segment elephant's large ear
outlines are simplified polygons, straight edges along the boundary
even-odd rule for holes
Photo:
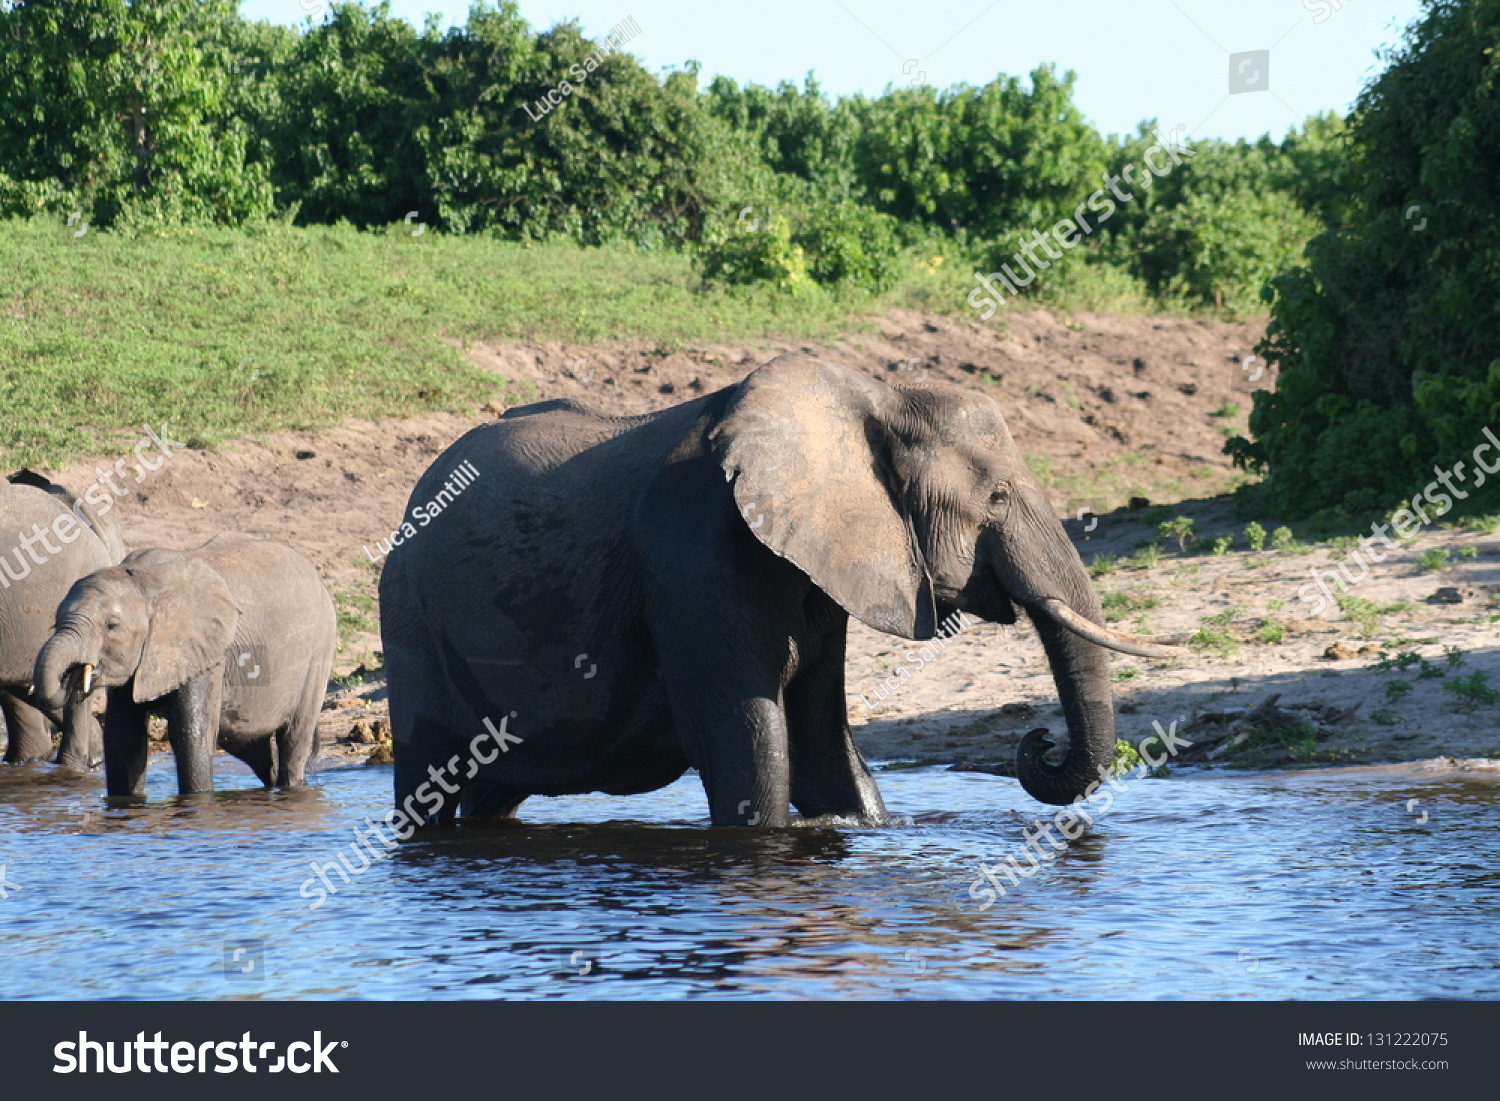
[[[803,570],[817,586],[849,613],[877,630],[909,638],[930,638],[936,630],[936,611],[929,576],[911,525],[900,506],[901,488],[893,484],[889,451],[891,416],[903,398],[896,391],[852,370],[796,354],[782,356],[747,376],[710,437],[746,524],[762,543]]]
[[[187,680],[223,660],[234,636],[239,611],[221,575],[201,561],[171,552],[150,551],[128,557],[125,564],[140,581],[151,605],[151,616],[141,660],[134,678],[133,697],[138,702],[149,701],[181,687]]]

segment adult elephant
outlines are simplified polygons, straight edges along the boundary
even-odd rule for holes
[[[182,794],[213,790],[212,759],[216,745],[247,763],[267,786],[297,787],[317,746],[317,723],[337,642],[336,614],[331,597],[310,561],[288,547],[239,533],[224,533],[187,552],[156,548],[132,552],[120,565],[92,573],[75,583],[57,609],[55,630],[37,655],[34,677],[38,694],[55,707],[75,677],[89,676],[109,690],[103,737],[107,794],[138,795],[143,791],[148,755],[148,716],[164,715]]]
[[[386,561],[380,588],[399,810],[418,821],[511,814],[529,794],[638,793],[668,784],[692,765],[700,771],[715,825],[783,825],[793,804],[804,816],[839,815],[874,823],[887,820],[879,792],[849,733],[843,687],[847,616],[904,639],[927,639],[955,609],[1004,624],[1027,612],[1051,662],[1071,739],[1065,758],[1054,765],[1046,730],[1031,731],[1018,748],[1018,776],[1026,790],[1041,801],[1064,805],[1082,794],[1112,762],[1115,737],[1106,647],[1147,656],[1171,654],[1151,641],[1111,631],[1079,556],[1029,472],[993,400],[947,385],[899,391],[854,371],[799,354],[765,364],[739,384],[655,414],[608,417],[566,400],[521,407],[463,436],[434,463],[413,491],[403,538]]]
[[[52,627],[54,611],[75,581],[93,571],[117,563],[125,556],[124,544],[114,517],[71,493],[67,488],[29,470],[21,470],[0,483],[0,707],[9,734],[3,761],[11,765],[51,756],[53,744],[47,721],[49,717],[64,730],[57,761],[67,767],[85,771],[102,758],[102,742],[94,705],[101,702],[102,691],[76,680],[54,707],[41,708],[31,690],[34,662]]]

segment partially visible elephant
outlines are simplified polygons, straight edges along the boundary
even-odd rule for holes
[[[840,815],[875,824],[888,818],[876,785],[849,732],[844,682],[847,617],[905,639],[930,639],[956,610],[1006,624],[1027,613],[1050,660],[1071,740],[1060,763],[1051,761],[1046,729],[1031,731],[1018,747],[1017,770],[1023,788],[1041,801],[1063,805],[1090,791],[1113,762],[1115,735],[1107,649],[1167,657],[1161,644],[1108,628],[1087,571],[988,395],[942,385],[898,390],[852,370],[796,354],[780,357],[731,387],[653,414],[609,417],[567,400],[516,408],[465,435],[436,460],[412,492],[403,539],[386,560],[379,591],[394,743],[396,810],[414,823],[511,814],[531,794],[652,791],[697,767],[715,825],[785,825],[792,804],[805,816]]]
[[[95,704],[102,704],[103,691],[76,682],[54,708],[39,709],[31,691],[34,662],[52,627],[55,610],[74,582],[92,571],[118,563],[126,552],[116,519],[35,472],[22,469],[0,483],[0,705],[8,735],[4,763],[15,764],[50,756],[53,747],[47,719],[57,722],[64,732],[57,761],[67,767],[84,771],[102,759],[102,743]]]
[[[143,791],[148,755],[148,715],[165,716],[182,794],[213,790],[212,757],[216,745],[248,764],[268,787],[302,786],[307,764],[317,751],[317,723],[337,643],[336,615],[332,599],[312,563],[288,547],[239,533],[224,533],[189,551],[150,549],[133,552],[118,566],[96,571],[76,582],[57,610],[55,629],[36,659],[35,681],[38,692],[53,706],[65,696],[70,678],[87,673],[109,690],[104,735],[106,786],[109,795],[138,795]]]

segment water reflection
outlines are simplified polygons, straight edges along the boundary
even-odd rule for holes
[[[813,825],[778,831],[708,829],[696,779],[645,796],[532,800],[520,825],[449,830],[401,846],[312,907],[298,887],[388,804],[388,769],[323,772],[309,791],[268,794],[246,773],[226,772],[212,795],[176,797],[169,760],[153,763],[145,801],[105,800],[97,777],[65,777],[45,765],[0,770],[0,861],[19,888],[0,903],[0,946],[6,997],[521,997],[528,998],[803,997],[1493,997],[1500,988],[1500,857],[1495,848],[1497,773],[1405,766],[1249,776],[1218,773],[1135,783],[1093,831],[982,912],[967,894],[979,863],[994,864],[1016,848],[1034,818],[1050,816],[1005,778],[932,769],[883,773],[882,789],[902,824],[881,830]],[[265,940],[265,969],[253,985],[223,971],[224,944],[233,937]]]

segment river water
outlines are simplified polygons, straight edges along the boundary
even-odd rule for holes
[[[1092,831],[1018,885],[985,910],[968,893],[981,861],[991,866],[1013,851],[1041,809],[1011,779],[934,768],[880,771],[879,784],[898,825],[877,829],[803,825],[780,831],[710,830],[695,774],[651,795],[529,800],[522,825],[460,830],[410,842],[349,880],[327,872],[336,893],[322,891],[309,866],[352,857],[353,831],[389,807],[390,769],[352,766],[315,773],[308,791],[271,794],[223,757],[214,795],[177,799],[169,757],[152,762],[145,805],[107,807],[98,778],[64,780],[44,765],[0,770],[0,998],[602,998],[1133,998],[1364,999],[1500,997],[1500,771],[1409,765],[1260,774],[1177,771],[1169,779],[1130,779]]]

